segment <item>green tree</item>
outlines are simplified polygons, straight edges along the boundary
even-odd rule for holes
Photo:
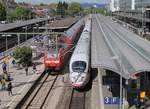
[[[20,63],[24,66],[25,65],[30,65],[32,61],[32,49],[29,47],[23,46],[25,47],[20,47],[16,48],[15,52],[14,53],[14,57],[16,60],[20,60],[17,62]]]
[[[68,8],[68,4],[65,2],[63,2],[64,15],[66,15],[68,11],[67,12]]]
[[[13,19],[16,18],[14,19],[18,18],[22,18],[27,19],[29,17],[31,18],[36,15],[29,9],[19,6],[18,6],[14,9],[16,10],[12,10],[8,12],[8,17],[9,19]]]
[[[20,6],[18,6],[18,8],[17,6],[15,10],[16,16],[17,17],[21,17],[22,15],[22,17],[26,15],[26,9]]]
[[[62,2],[59,2],[57,6],[57,14],[62,16],[63,6]]]
[[[46,4],[42,3],[40,3],[40,6],[46,6]]]
[[[81,5],[79,3],[75,2],[74,2],[70,4],[69,7],[69,13],[74,16],[74,15],[79,13],[82,9]]]
[[[66,14],[68,8],[68,4],[65,2],[61,3],[63,2],[59,2],[57,5],[57,14],[60,15],[62,16],[60,17],[64,17]]]
[[[0,2],[0,20],[3,21],[1,20],[6,20],[6,16],[7,12],[6,13],[6,9]]]

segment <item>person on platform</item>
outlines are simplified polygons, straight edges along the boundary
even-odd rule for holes
[[[10,82],[9,81],[7,89],[8,91],[9,96],[13,95],[12,94],[12,83]]]
[[[6,72],[7,68],[7,65],[4,61],[2,66],[3,72]]]
[[[4,75],[3,74],[1,82],[2,84],[2,90],[5,90],[6,86],[5,88],[6,82]]]
[[[33,73],[36,73],[36,66],[34,62],[33,65]]]
[[[14,59],[13,58],[12,63],[13,67],[17,66],[16,65],[16,63]]]
[[[28,74],[28,65],[26,65],[25,67],[26,77]]]

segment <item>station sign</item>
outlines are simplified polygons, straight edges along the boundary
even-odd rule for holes
[[[104,97],[104,104],[119,104],[120,102],[120,98],[118,97]]]

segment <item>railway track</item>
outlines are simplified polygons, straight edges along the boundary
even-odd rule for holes
[[[90,93],[88,91],[78,90],[73,88],[69,81],[69,79],[66,80],[68,81],[65,81],[65,84],[63,92],[59,99],[59,101],[56,108],[54,109],[90,109],[90,104],[88,104],[89,102]],[[69,77],[69,75],[66,75],[66,78],[70,78]]]
[[[49,95],[52,91],[54,84],[55,84],[58,77],[58,75],[53,76],[46,74],[45,74],[43,78],[41,80],[37,86],[34,90],[33,92],[21,107],[21,109],[44,109],[43,107],[45,106],[45,102],[47,99]]]
[[[72,89],[72,93],[70,102],[69,107],[69,109],[85,109],[85,103],[86,93],[84,92],[80,92],[74,89]]]

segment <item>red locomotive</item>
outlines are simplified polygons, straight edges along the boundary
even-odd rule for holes
[[[54,42],[55,44],[52,43],[45,48],[44,53],[44,60],[45,68],[46,70],[50,69],[55,70],[61,70],[65,64],[65,61],[69,59],[67,58],[69,53],[68,53],[72,47],[73,45],[78,39],[80,35],[82,30],[83,30],[84,21],[82,20],[80,20],[65,32],[64,33],[61,37],[57,39],[60,39],[56,42],[55,40]]]

